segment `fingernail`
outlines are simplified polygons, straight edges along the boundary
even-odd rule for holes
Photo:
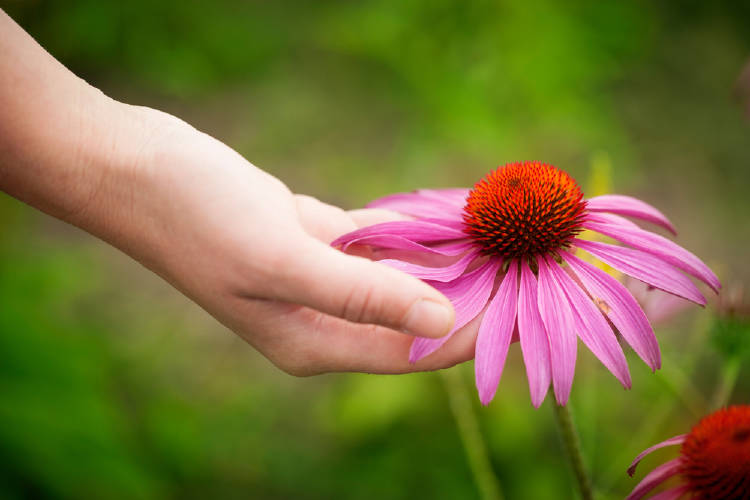
[[[420,299],[412,305],[405,318],[403,326],[404,331],[413,335],[428,337],[441,337],[447,334],[453,325],[454,315],[450,309],[439,303],[430,300]]]

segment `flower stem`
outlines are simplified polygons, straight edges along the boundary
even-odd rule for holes
[[[711,409],[715,410],[727,405],[731,397],[738,378],[741,365],[739,357],[734,356],[724,362],[721,373],[719,384],[712,400]]]
[[[451,369],[441,370],[450,405],[466,455],[468,463],[474,477],[480,496],[484,500],[502,500],[503,498],[499,481],[493,471],[486,446],[481,434],[477,417],[473,409],[471,400],[459,368],[458,367]]]
[[[567,407],[553,404],[555,417],[565,450],[575,475],[583,500],[593,500],[593,493],[590,480],[585,470],[580,442],[569,411]]]

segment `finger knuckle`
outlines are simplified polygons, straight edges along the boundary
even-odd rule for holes
[[[341,316],[345,319],[359,323],[368,322],[381,317],[383,310],[382,300],[380,299],[373,286],[365,285],[366,286],[358,285],[351,288],[347,295],[342,307]]]

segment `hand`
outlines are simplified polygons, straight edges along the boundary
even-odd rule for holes
[[[454,313],[447,299],[426,284],[386,266],[339,252],[328,245],[334,238],[363,224],[395,215],[374,211],[346,212],[308,197],[293,195],[281,182],[250,164],[233,150],[175,118],[157,111],[117,103],[76,77],[49,55],[10,18],[0,12],[0,190],[108,241],[163,277],[289,373],[302,375],[341,370],[392,373],[445,367],[471,357],[476,326],[463,335],[455,335],[443,349],[414,366],[406,362],[411,335],[440,336],[450,331]]]
[[[364,225],[391,218],[396,214],[375,210],[347,212],[307,196],[294,195],[278,180],[253,166],[230,148],[169,115],[142,108],[129,108],[139,117],[132,122],[145,129],[146,144],[128,166],[101,183],[98,195],[90,201],[90,220],[82,226],[102,228],[97,232],[169,281],[285,371],[300,376],[332,371],[354,371],[394,373],[445,367],[473,357],[473,334],[459,335],[443,350],[415,365],[407,363],[411,335],[440,336],[448,332],[454,319],[450,303],[430,286],[386,266],[334,250],[328,244],[338,236]],[[112,206],[112,200],[127,200],[127,210]],[[106,223],[96,220],[101,213],[108,214]]]

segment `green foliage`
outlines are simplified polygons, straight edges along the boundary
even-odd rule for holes
[[[716,317],[711,332],[711,337],[716,348],[722,356],[728,359],[733,358],[744,360],[750,359],[750,318],[732,315]]]

